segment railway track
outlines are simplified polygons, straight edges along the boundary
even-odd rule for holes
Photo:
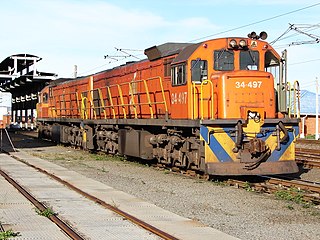
[[[16,189],[26,198],[41,212],[45,212],[48,208],[42,203],[38,200],[27,190],[6,173],[0,169],[0,175],[4,178]],[[64,232],[72,239],[77,240],[82,240],[86,239],[82,237],[77,231],[54,214],[51,215],[47,217],[54,223]]]
[[[23,161],[16,157],[13,158],[42,173],[53,179],[86,198],[122,217],[124,219],[129,221],[153,234],[158,236],[162,239],[173,240],[179,239],[160,229],[155,227],[124,211],[120,210],[117,206],[113,206],[98,198],[80,189],[66,181],[55,175],[41,168],[24,161]],[[41,212],[46,211],[47,207],[33,196],[29,191],[16,181],[12,178],[5,172],[0,169],[0,174],[10,183],[23,195]],[[72,239],[78,240],[83,239],[87,239],[83,237],[72,227],[66,223],[54,214],[48,217],[62,230]]]
[[[316,140],[299,139],[297,142],[296,151],[296,162],[303,165],[306,168],[320,168],[320,142]]]
[[[237,178],[223,177],[214,177],[206,175],[190,170],[186,171],[182,171],[178,168],[168,169],[165,166],[157,164],[158,165],[153,166],[159,169],[169,170],[173,173],[178,174],[192,178],[197,178],[203,180],[209,180],[214,182],[218,182],[239,188],[245,189],[249,191],[253,191],[274,194],[278,194],[283,193],[287,195],[287,200],[299,199],[301,203],[312,203],[318,205],[320,204],[320,183],[303,180],[294,178],[284,177],[262,176],[257,176],[255,177],[251,176],[246,178],[244,177]]]
[[[233,179],[227,179],[227,184],[243,188],[249,191],[255,191],[276,194],[274,195],[278,196],[282,194],[282,199],[289,200],[294,200],[301,203],[307,203],[309,202],[318,205],[320,204],[320,183],[313,182],[297,179],[280,177],[262,176],[258,176],[258,178],[253,181],[248,181]]]
[[[157,164],[153,167],[167,171],[177,174],[179,174],[193,178],[199,178],[205,180],[215,180],[223,182],[230,185],[249,190],[262,192],[269,193],[276,193],[282,191],[292,191],[292,194],[295,195],[301,196],[301,199],[306,202],[311,202],[315,204],[320,204],[320,183],[310,182],[297,179],[279,178],[281,177],[260,176],[257,178],[249,178],[245,179],[233,178],[217,178],[213,179],[207,175],[204,175],[198,172],[192,171],[193,170],[183,171],[178,168],[169,169],[165,166],[161,164]],[[319,163],[317,159],[320,161],[320,151],[315,149],[305,149],[304,146],[306,144],[301,144],[302,141],[299,140],[300,145],[296,148],[297,152],[297,161],[308,167],[307,163],[309,163],[311,167],[317,167]],[[96,201],[100,204],[99,200],[93,197],[92,200]],[[75,191],[79,191],[81,194],[81,189],[75,189]],[[310,140],[305,140],[308,145]],[[317,142],[313,142],[313,144],[318,144]],[[85,196],[90,199],[91,196]],[[40,171],[42,169],[37,169]],[[105,206],[108,208],[109,206]]]

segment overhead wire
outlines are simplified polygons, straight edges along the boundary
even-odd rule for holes
[[[290,38],[291,37],[299,35],[305,35],[313,39],[314,40],[308,41],[301,41],[293,42],[286,44],[278,46],[273,46],[276,48],[290,47],[291,46],[307,44],[312,44],[319,43],[320,41],[320,37],[314,34],[308,33],[312,31],[320,28],[320,24],[312,24],[314,25],[308,24],[290,24],[289,22],[289,26],[287,30],[277,38],[269,43],[272,45],[278,41],[279,41]],[[284,36],[292,30],[297,32],[295,33],[285,37]],[[307,29],[305,30],[300,30],[302,29]]]
[[[258,24],[264,22],[268,21],[294,13],[308,9],[316,6],[320,5],[320,2],[319,2],[315,4],[314,4],[301,8],[291,11],[281,14],[268,18],[258,21],[240,26],[238,27],[223,31],[213,34],[205,36],[200,38],[194,39],[188,42],[193,42],[205,39],[211,37],[223,34],[229,32],[233,31],[250,26]]]
[[[194,42],[205,39],[211,37],[219,35],[233,31],[251,26],[264,22],[272,20],[278,18],[288,15],[305,10],[311,8],[315,7],[319,5],[320,5],[320,2],[313,4],[308,6],[297,9],[284,13],[271,17],[263,19],[258,21],[243,25],[230,29],[216,33],[202,37],[188,41],[190,42]],[[142,51],[144,50],[126,49],[116,48],[118,52],[118,50],[124,53],[128,55],[126,56],[131,56],[137,59],[141,60],[141,59],[129,53],[126,52],[129,51]],[[93,70],[99,68],[103,66],[108,65],[106,64],[101,66],[100,66],[93,69]],[[92,70],[88,70],[90,71],[85,71],[87,72],[92,71]]]

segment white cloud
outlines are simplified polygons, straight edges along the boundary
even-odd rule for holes
[[[142,49],[167,42],[184,42],[258,21],[272,16],[270,9],[265,6],[266,11],[259,13],[254,10],[233,15],[240,6],[258,6],[260,11],[263,4],[276,4],[283,6],[287,4],[292,10],[313,4],[308,0],[304,2],[293,0],[288,3],[289,0],[272,1],[251,1],[247,0],[239,1],[232,0],[227,3],[206,0],[200,1],[174,1],[174,7],[179,6],[179,15],[173,13],[174,17],[167,18],[164,13],[156,13],[147,7],[140,7],[133,3],[127,7],[120,7],[107,1],[67,1],[59,0],[55,1],[43,0],[12,0],[2,4],[0,11],[1,31],[6,36],[1,39],[0,54],[3,59],[11,54],[22,53],[28,53],[37,55],[43,58],[39,66],[39,70],[58,73],[60,77],[72,77],[74,63],[78,65],[79,73],[87,74],[105,69],[114,65],[108,65],[108,60],[102,59],[105,54],[119,54],[113,47],[137,49]],[[302,11],[299,18],[293,18],[298,15],[291,15],[286,18],[279,18],[273,22],[268,22],[247,28],[229,32],[220,36],[233,35],[245,36],[249,31],[255,30],[259,32],[264,29],[269,33],[271,41],[279,35],[288,27],[288,20],[313,23],[319,19],[311,14],[304,15]],[[313,59],[312,51],[299,50],[295,55],[296,50],[300,48],[296,47],[289,51],[289,62],[297,62],[302,55],[307,59]],[[203,12],[188,10],[189,14],[184,13],[184,6],[203,6]],[[311,76],[309,72],[304,74],[304,78],[312,78],[316,73],[314,68]],[[303,71],[303,67],[299,73],[289,73],[292,79]],[[295,70],[298,66],[290,69]]]
[[[25,52],[37,55],[44,58],[40,65],[53,67],[50,72],[57,71],[61,77],[69,77],[74,64],[79,64],[80,72],[107,63],[103,59],[103,55],[114,52],[114,47],[127,48],[146,48],[152,45],[159,44],[168,41],[185,41],[192,38],[197,34],[203,34],[209,30],[213,31],[215,27],[206,17],[194,18],[185,18],[178,21],[169,21],[158,15],[146,10],[130,8],[121,8],[103,1],[43,1],[35,0],[23,9],[16,8],[14,12],[6,11],[1,12],[0,20],[4,21],[10,19],[10,24],[3,26],[2,30],[6,32],[9,37],[2,43],[6,46],[10,46],[8,50],[0,53],[7,56],[12,54]],[[190,32],[190,28],[197,29]],[[15,2],[24,2],[20,0]]]

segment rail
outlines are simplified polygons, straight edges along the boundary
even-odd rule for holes
[[[5,172],[2,170],[0,170],[0,175],[4,178],[16,189],[27,199],[38,209],[42,212],[46,210],[47,210],[47,208],[43,203],[39,201],[21,185]],[[62,220],[56,215],[54,214],[48,217],[52,222],[53,222],[63,231],[72,239],[76,240],[80,240],[84,239],[81,235],[76,232],[73,228]]]
[[[76,186],[58,176],[57,175],[26,161],[18,157],[13,157],[18,161],[19,161],[32,168],[48,176],[54,180],[62,184],[70,189],[75,192],[76,192],[84,197],[121,216],[125,219],[160,237],[161,238],[167,240],[179,240],[176,237],[150,224],[139,218],[134,216],[129,213],[114,206]],[[11,184],[15,184],[14,186],[31,201],[38,208],[42,211],[46,209],[46,208],[43,204],[39,202],[30,194],[18,184],[10,177],[4,172],[0,169],[0,175],[4,176]],[[71,239],[75,239],[79,240],[84,239],[68,225],[55,215],[48,217],[61,228]],[[22,191],[19,190],[22,189]]]

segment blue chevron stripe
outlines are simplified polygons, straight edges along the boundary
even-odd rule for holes
[[[278,150],[274,150],[271,155],[268,159],[267,162],[273,162],[278,161],[288,148],[291,144],[293,144],[294,139],[298,136],[299,132],[299,127],[297,126],[293,126],[294,131],[292,132],[288,132],[289,138],[288,142],[285,144],[281,144],[281,148],[278,152]]]
[[[223,147],[217,140],[212,133],[210,136],[210,143],[209,147],[211,150],[216,156],[220,162],[232,162],[232,158],[229,155],[224,149]],[[203,138],[206,142],[208,145],[208,133],[209,131],[207,127],[203,126],[201,126],[200,131],[200,133]]]

